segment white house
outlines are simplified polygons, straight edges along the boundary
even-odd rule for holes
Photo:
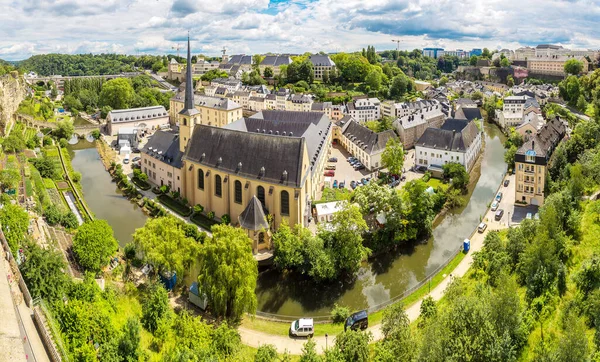
[[[372,120],[376,120],[381,118],[381,102],[376,98],[361,98],[348,103],[347,108],[348,114],[361,123],[367,121]]]
[[[334,214],[341,210],[344,206],[345,201],[335,201],[331,202],[325,203],[315,205],[316,211],[316,222],[331,222],[333,218]]]
[[[415,144],[415,165],[438,169],[450,162],[456,162],[462,164],[468,172],[471,170],[482,147],[482,133],[473,121],[453,119],[447,119],[440,128],[428,128]]]
[[[169,125],[169,115],[163,106],[151,106],[149,107],[114,110],[110,111],[107,116],[108,132],[111,136],[119,135],[119,129],[123,127],[133,127],[139,130],[155,130],[162,126]]]

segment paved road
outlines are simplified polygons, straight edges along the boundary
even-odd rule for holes
[[[488,210],[483,219],[492,220],[487,222],[488,226],[484,233],[475,233],[471,239],[471,250],[450,275],[445,276],[443,280],[428,294],[436,301],[442,298],[447,287],[453,278],[465,275],[473,261],[473,253],[479,251],[483,246],[483,241],[488,232],[492,230],[500,230],[508,227],[508,216],[506,212],[501,221],[494,221],[494,212]],[[300,355],[306,339],[302,338],[295,339],[283,336],[268,334],[241,327],[238,330],[241,336],[242,342],[247,345],[254,347],[258,347],[264,344],[271,344],[275,346],[280,354],[287,351],[291,354]],[[500,186],[499,191],[503,192],[504,196],[501,202],[501,206],[507,209],[514,204],[514,188],[515,184],[514,180],[515,176],[511,174],[509,187]],[[419,316],[422,299],[407,308],[406,312],[411,322],[415,321]],[[323,337],[314,337],[317,351],[321,352],[325,350],[327,344],[331,347],[336,339],[331,336],[328,341]],[[367,329],[373,334],[373,341],[377,341],[383,338],[381,330],[381,325],[375,325]],[[470,236],[464,235],[467,239]],[[314,327],[318,328],[318,324]]]

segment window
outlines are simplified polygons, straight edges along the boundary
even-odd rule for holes
[[[258,186],[257,189],[257,197],[258,199],[261,203],[264,209],[265,207],[265,190],[262,186]]]
[[[525,158],[527,163],[528,162],[533,162],[531,163],[535,162],[535,156],[526,155]]]
[[[184,118],[183,121],[183,125],[186,126],[187,126],[187,119]]]
[[[282,191],[281,194],[281,214],[284,215],[289,215],[289,193],[286,191]]]
[[[234,184],[234,201],[237,203],[241,204],[242,202],[242,185],[240,181],[238,180],[236,180]]]
[[[222,195],[222,191],[221,176],[219,175],[215,175],[215,195],[219,197],[223,196]]]
[[[167,172],[167,177],[172,178],[172,173],[171,172]]]
[[[202,169],[198,169],[198,189],[200,189],[204,190],[204,173]]]

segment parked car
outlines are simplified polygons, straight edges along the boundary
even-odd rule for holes
[[[358,170],[356,171],[361,170],[365,169],[365,166],[361,164],[356,165],[355,168],[354,166],[355,170]]]
[[[479,233],[483,233],[487,228],[487,224],[483,222],[481,223],[480,223],[478,227],[478,231]]]
[[[345,186],[345,181],[341,181],[339,184],[339,189],[343,189]]]
[[[496,221],[500,221],[502,219],[504,212],[504,210],[502,209],[500,209],[496,211],[495,215],[495,219]]]
[[[335,176],[335,171],[331,170],[328,170],[324,172],[324,176],[326,176],[330,177]]]
[[[353,157],[348,157],[347,160],[348,162],[352,162],[353,161],[357,159]]]
[[[338,186],[338,181],[336,180],[334,180],[332,187],[335,188],[339,187]]]
[[[537,220],[539,220],[539,213],[535,213],[534,215],[534,219]]]
[[[503,195],[502,192],[498,192],[498,193],[495,198],[496,201],[500,202],[502,198]]]
[[[533,218],[533,216],[531,212],[528,212],[526,215],[526,219],[532,220]]]
[[[420,172],[423,172],[427,171],[427,167],[425,166],[418,166],[416,170]]]
[[[350,183],[350,187],[353,189],[357,188],[356,187],[356,181],[352,180]]]
[[[291,323],[290,330],[290,335],[300,337],[312,337],[314,334],[314,324],[312,318],[303,318],[295,321]]]
[[[368,184],[368,180],[366,178],[362,178],[361,181],[363,185],[367,185]]]
[[[339,160],[335,157],[332,157],[327,161],[332,162],[336,162]]]
[[[509,185],[510,181],[511,180],[507,179],[505,180],[503,185],[505,186],[503,187],[507,187]]]
[[[496,211],[498,208],[499,207],[499,203],[496,201],[494,201],[491,206],[491,211]]]
[[[132,161],[132,162],[136,162],[141,160],[141,157],[137,156],[133,158]]]
[[[400,179],[400,181],[405,181],[406,180],[406,176],[404,175],[402,175]]]
[[[324,168],[327,170],[336,170],[336,166],[334,165],[328,165]]]
[[[367,310],[364,310],[354,313],[347,318],[344,327],[344,332],[349,328],[354,331],[359,330],[364,330],[368,328],[368,315],[366,311]]]
[[[123,164],[128,164],[130,161],[130,156],[128,153],[123,160]]]

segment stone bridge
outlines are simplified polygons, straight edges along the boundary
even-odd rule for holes
[[[56,129],[58,124],[55,122],[47,122],[39,120],[34,119],[32,116],[20,113],[14,114],[15,120],[16,120],[24,124],[28,127],[33,128],[40,130],[45,128]],[[80,136],[85,136],[89,134],[96,129],[102,131],[104,124],[91,124],[79,125],[74,125],[74,133]]]

